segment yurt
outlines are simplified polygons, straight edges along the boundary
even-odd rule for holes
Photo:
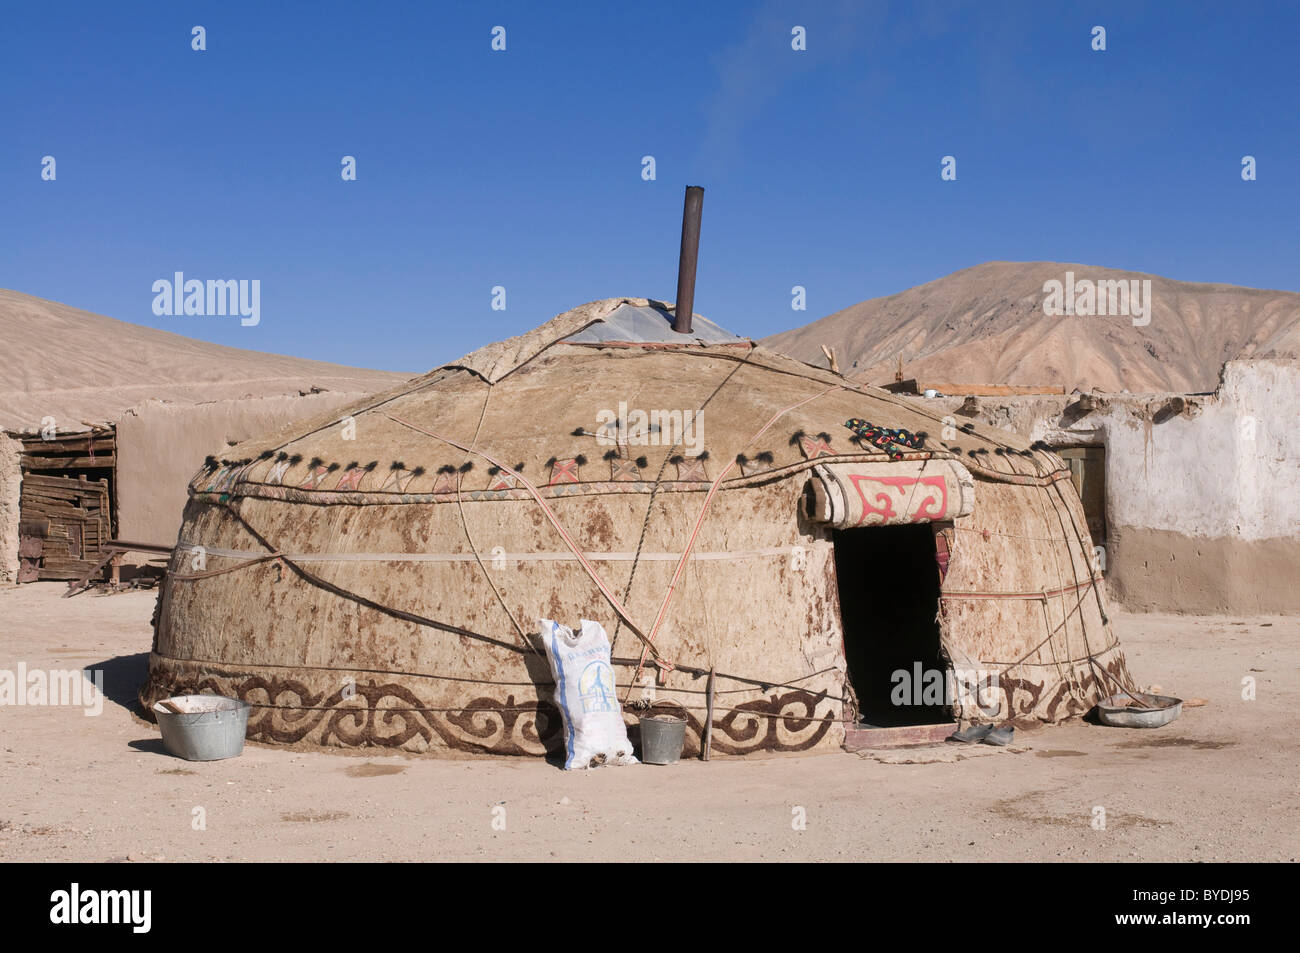
[[[741,756],[835,750],[852,727],[946,722],[1027,725],[1078,716],[1108,694],[1135,690],[1107,616],[1106,598],[1082,508],[1062,459],[1017,437],[783,356],[695,316],[683,332],[671,306],[644,298],[594,301],[351,407],[226,450],[195,475],[157,614],[145,703],[180,693],[213,692],[250,701],[249,738],[266,742],[385,747],[442,755],[542,755],[563,745],[553,683],[538,637],[539,619],[600,621],[610,636],[618,695],[629,726],[648,703],[685,713],[688,755]]]

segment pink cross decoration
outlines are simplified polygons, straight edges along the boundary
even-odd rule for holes
[[[354,491],[359,490],[360,484],[368,471],[360,467],[353,467],[346,470],[340,478],[334,490],[347,490]]]
[[[555,461],[552,470],[549,485],[555,485],[565,483],[579,483],[578,464],[576,458]]]
[[[634,460],[613,456],[610,460],[611,472],[611,481],[638,481],[641,477]]]
[[[707,482],[708,478],[703,459],[684,457],[677,465],[678,481],[702,481]]]
[[[813,459],[823,456],[834,455],[828,441],[816,436],[802,435],[799,439],[799,445],[806,458]]]
[[[320,482],[329,471],[328,466],[322,465],[310,470],[306,480],[301,484],[299,488],[316,489]]]

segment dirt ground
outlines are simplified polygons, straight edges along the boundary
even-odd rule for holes
[[[1079,722],[1018,734],[1016,749],[916,749],[873,757],[845,754],[563,772],[537,759],[453,761],[370,752],[300,751],[250,744],[239,759],[188,763],[165,754],[155,727],[130,714],[145,671],[155,595],[143,592],[61,599],[61,583],[0,589],[0,669],[103,669],[107,699],[97,718],[74,707],[0,707],[0,859],[17,861],[728,860],[1295,861],[1300,854],[1300,684],[1300,617],[1186,617],[1116,613],[1116,626],[1137,680],[1183,697],[1207,700],[1164,729],[1147,731],[1106,728]],[[1255,679],[1256,700],[1242,699],[1246,677]]]

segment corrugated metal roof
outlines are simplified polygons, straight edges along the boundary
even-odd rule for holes
[[[709,320],[698,315],[693,316],[691,334],[680,334],[672,330],[673,315],[669,311],[652,306],[623,304],[606,317],[563,340],[570,343],[598,343],[611,341],[681,343],[696,341],[707,344],[739,342],[747,340],[733,334]]]

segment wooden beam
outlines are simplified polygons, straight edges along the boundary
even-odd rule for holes
[[[35,455],[54,454],[73,452],[87,452],[92,449],[96,452],[115,450],[115,441],[112,436],[89,439],[85,436],[75,437],[70,436],[48,440],[37,438],[23,440],[24,450]]]
[[[135,542],[115,539],[107,541],[105,548],[120,552],[133,551],[163,555],[170,555],[174,549],[173,545],[153,543]]]
[[[62,497],[96,497],[105,496],[107,492],[104,486],[68,480],[62,483],[38,482],[23,480],[23,493],[29,493],[39,495],[54,495]]]
[[[108,488],[107,480],[103,478],[97,479],[89,479],[70,476],[49,475],[32,473],[25,473],[22,477],[22,483],[25,489],[29,487],[59,489],[67,487],[75,487],[82,490],[106,493]]]
[[[24,483],[21,496],[34,498],[99,500],[105,497],[106,493],[102,488],[82,486],[72,483],[62,487],[43,484],[32,484]]]
[[[710,667],[706,685],[706,715],[703,735],[701,741],[701,760],[710,762],[713,718],[715,695],[715,669]]]
[[[84,574],[69,583],[68,591],[63,594],[64,599],[69,597],[84,589],[89,587],[91,578],[112,560],[121,557],[117,552],[110,551],[104,554],[98,562],[91,564]]]
[[[44,470],[67,469],[96,469],[100,468],[109,469],[114,468],[116,463],[115,454],[111,453],[93,457],[84,456],[74,457],[34,457],[25,455],[20,458],[20,466],[25,469],[40,469]]]

